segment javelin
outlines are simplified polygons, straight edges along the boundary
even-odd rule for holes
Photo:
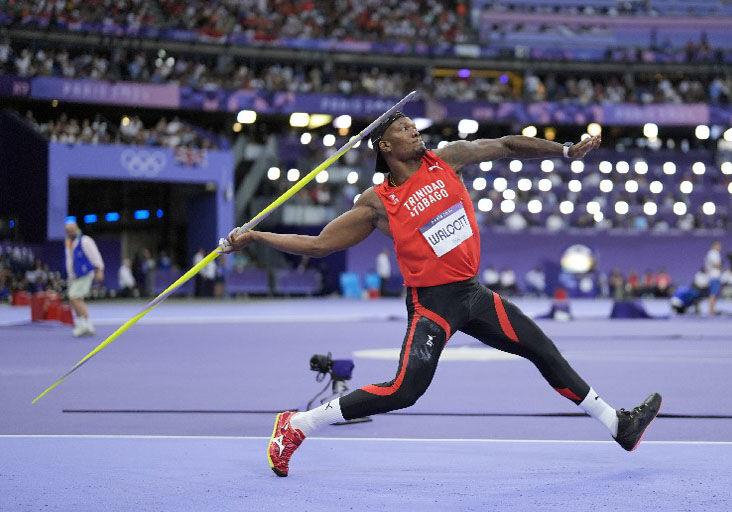
[[[311,181],[314,177],[327,168],[367,136],[380,124],[387,118],[416,96],[416,91],[412,91],[345,144],[332,155],[316,167],[244,225],[238,228],[238,232],[245,232],[251,230],[282,204],[289,199]],[[105,348],[162,302],[170,296],[172,292],[200,272],[207,265],[215,260],[221,253],[222,245],[220,241],[220,245],[168,287],[164,291],[151,301],[138,313],[127,321],[78,362],[67,372],[32,400],[34,404],[59,385],[69,376],[95,355]]]

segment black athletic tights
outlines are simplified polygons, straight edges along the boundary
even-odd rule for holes
[[[447,341],[454,332],[459,330],[496,349],[518,355],[531,361],[554,389],[578,405],[589,392],[589,387],[562,356],[554,344],[535,323],[510,302],[502,300],[499,295],[483,286],[474,279],[439,286],[407,289],[408,328],[402,348],[396,377],[390,382],[366,386],[341,398],[341,408],[344,418],[351,419],[395,410],[411,406],[426,391],[432,380],[441,353]]]

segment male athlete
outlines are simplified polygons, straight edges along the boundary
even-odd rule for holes
[[[370,138],[377,155],[376,171],[385,173],[387,179],[380,185],[368,189],[356,201],[353,208],[332,221],[316,236],[249,231],[241,234],[233,229],[224,245],[224,252],[238,250],[255,241],[288,253],[319,257],[354,246],[377,228],[391,237],[407,290],[408,329],[403,344],[396,377],[390,382],[366,386],[307,412],[285,412],[278,414],[268,448],[269,465],[278,476],[287,476],[290,458],[299,445],[320,426],[409,407],[426,391],[433,377],[442,350],[453,333],[459,330],[494,348],[524,357],[532,362],[555,390],[601,422],[624,449],[632,451],[660,408],[661,396],[655,393],[631,411],[613,409],[576,373],[541,329],[514,305],[480,284],[475,277],[479,266],[480,243],[473,205],[459,173],[466,164],[503,158],[582,158],[601,143],[600,137],[592,137],[576,144],[560,144],[540,139],[522,136],[454,142],[434,151],[427,150],[412,120],[397,112],[374,130]]]

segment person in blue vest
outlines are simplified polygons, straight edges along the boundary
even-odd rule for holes
[[[70,221],[65,224],[66,237],[65,244],[66,267],[68,278],[68,292],[69,300],[76,314],[73,333],[75,337],[95,334],[95,330],[89,318],[88,308],[84,301],[85,297],[89,294],[94,279],[101,282],[104,278],[104,263],[96,244],[92,238],[83,234],[75,222]]]

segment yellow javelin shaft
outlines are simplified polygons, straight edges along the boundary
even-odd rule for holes
[[[59,385],[71,374],[87,361],[114,341],[158,305],[163,301],[155,299],[141,311],[127,321],[78,362],[67,372],[32,400],[33,405],[35,403]],[[183,284],[198,273],[201,269],[214,260],[219,256],[218,247],[178,279],[159,295],[158,298],[165,296]]]
[[[207,265],[212,262],[220,255],[220,245],[179,278],[154,299],[146,305],[144,309],[128,320],[78,362],[67,372],[32,400],[34,404],[62,383],[70,375],[91,358],[105,348],[167,298],[172,292],[197,274]],[[318,174],[326,169],[359,142],[365,138],[370,132],[407,102],[416,96],[416,91],[412,91],[353,138],[327,159],[316,167],[239,229],[245,231],[252,229],[268,215],[300,190]]]

